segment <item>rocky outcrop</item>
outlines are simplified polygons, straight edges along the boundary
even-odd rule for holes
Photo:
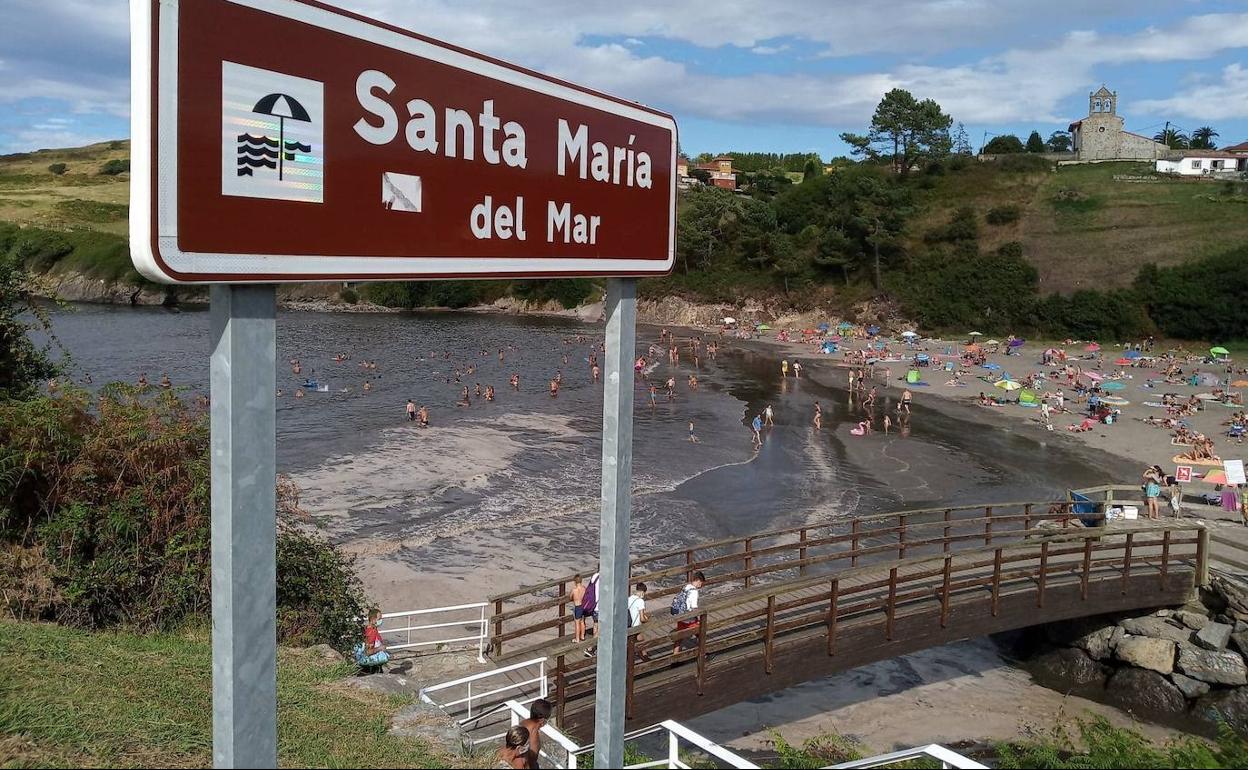
[[[1167,639],[1127,635],[1120,640],[1115,649],[1117,659],[1131,666],[1152,671],[1161,674],[1168,674],[1173,671],[1175,659],[1175,643]]]
[[[1212,684],[1231,685],[1239,686],[1248,684],[1248,668],[1243,657],[1236,653],[1207,650],[1188,644],[1180,644],[1179,648],[1177,668],[1182,673],[1192,678]]]
[[[1125,710],[1153,715],[1181,715],[1187,709],[1187,699],[1177,686],[1165,677],[1153,671],[1127,667],[1117,670],[1106,685],[1107,699]]]
[[[455,721],[435,705],[426,703],[416,703],[402,709],[392,717],[389,731],[392,735],[420,740],[429,745],[440,755],[456,757],[471,754],[472,742]]]
[[[1099,697],[1130,711],[1163,719],[1173,716],[1178,724],[1189,725],[1193,716],[1212,727],[1222,720],[1240,731],[1248,728],[1248,589],[1228,578],[1218,578],[1187,605],[1174,609],[1163,609],[1143,616],[1087,618],[1046,625],[1040,638],[1048,642],[1027,664],[1042,684],[1065,692],[1078,688],[1080,695]]]

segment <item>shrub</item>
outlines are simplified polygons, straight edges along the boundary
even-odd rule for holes
[[[124,143],[122,140],[113,140],[109,142],[108,147],[109,150],[118,150],[123,149]]]
[[[99,173],[102,175],[114,176],[123,173],[129,172],[130,168],[130,163],[129,159],[112,159],[103,164]]]
[[[1248,307],[1242,299],[1248,294],[1248,247],[1241,248],[1186,264],[1163,268],[1147,265],[1140,270],[1134,286],[1153,320],[1164,334],[1178,338],[1226,341],[1248,337]]]
[[[1003,225],[1010,224],[1017,221],[1021,215],[1021,209],[1018,205],[1010,204],[994,207],[987,212],[986,217],[987,224],[996,225]]]
[[[359,297],[357,292],[349,288],[344,288],[339,292],[339,296],[344,303],[353,305],[359,302]]]
[[[950,242],[948,243],[975,242],[978,237],[978,223],[976,215],[973,209],[969,207],[961,207],[953,213],[948,224],[929,231],[925,236],[925,240],[930,243]]]
[[[1061,188],[1049,201],[1055,210],[1060,213],[1079,214],[1091,213],[1102,207],[1104,202],[1101,198],[1089,195],[1076,188]]]
[[[1033,154],[1014,154],[998,157],[994,162],[999,170],[1004,172],[1023,173],[1045,172],[1050,171],[1054,168],[1054,163],[1041,156]]]
[[[67,170],[67,164],[63,163],[54,163],[48,166],[48,171],[54,175],[58,176],[64,174]]]
[[[72,244],[60,233],[31,227],[20,230],[14,238],[11,249],[13,255],[24,265],[37,272],[46,272],[59,260],[73,250]]]
[[[207,621],[210,605],[210,566],[209,433],[205,414],[184,404],[174,391],[147,392],[128,385],[113,384],[94,395],[75,389],[27,399],[0,402],[0,539],[10,547],[28,549],[22,558],[50,581],[52,589],[19,604],[19,611],[38,611],[40,618],[86,628],[131,627],[138,630],[169,629]],[[350,560],[325,541],[297,527],[292,518],[298,513],[297,491],[288,483],[278,485],[278,628],[280,640],[300,644],[326,642],[343,649],[352,637],[365,600]],[[16,582],[12,569],[0,569],[0,595],[33,594]],[[31,549],[41,549],[47,563],[40,566]]]

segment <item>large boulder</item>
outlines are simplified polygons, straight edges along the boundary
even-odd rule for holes
[[[1186,627],[1195,631],[1199,631],[1211,622],[1209,617],[1204,613],[1182,609],[1174,612],[1172,617],[1176,620],[1180,622]]]
[[[1033,658],[1029,666],[1040,682],[1055,689],[1063,690],[1090,685],[1102,686],[1105,682],[1106,672],[1105,668],[1090,658],[1085,652],[1078,648],[1062,647],[1050,651]]]
[[[1233,632],[1233,626],[1221,623],[1211,622],[1199,630],[1193,639],[1196,645],[1208,650],[1219,651],[1225,650]]]
[[[1167,619],[1152,617],[1124,619],[1118,624],[1127,634],[1169,640],[1173,642],[1188,642],[1192,635],[1192,631],[1185,627],[1174,623]]]
[[[1215,607],[1210,607],[1216,612],[1224,612],[1236,620],[1248,622],[1248,586],[1225,577],[1220,576],[1213,578],[1211,587],[1213,591],[1225,604],[1225,609],[1220,610]]]
[[[1115,649],[1115,656],[1125,663],[1162,674],[1169,674],[1174,670],[1175,654],[1175,642],[1165,639],[1129,635],[1123,637],[1118,643]]]
[[[1193,708],[1192,713],[1200,718],[1213,722],[1223,722],[1240,734],[1248,733],[1248,688],[1237,688],[1213,692],[1200,699]]]
[[[1158,673],[1136,668],[1120,668],[1109,680],[1106,691],[1108,700],[1126,710],[1152,715],[1172,715],[1184,713],[1187,706],[1186,698],[1176,685]]]
[[[1243,657],[1233,652],[1205,650],[1190,644],[1179,644],[1177,667],[1180,672],[1188,676],[1211,684],[1240,685],[1248,684],[1248,668]]]
[[[1049,623],[1044,626],[1045,637],[1053,644],[1065,646],[1077,645],[1079,640],[1099,632],[1106,627],[1113,627],[1114,623],[1112,618],[1090,617],[1083,617]]]
[[[1179,673],[1175,672],[1170,675],[1170,679],[1189,700],[1196,699],[1209,693],[1211,688],[1209,684],[1186,676]]]
[[[1075,640],[1073,644],[1084,651],[1091,658],[1095,660],[1104,660],[1110,657],[1119,641],[1125,636],[1122,629],[1115,625],[1110,625],[1099,628]]]
[[[1248,630],[1235,632],[1231,636],[1231,644],[1234,648],[1238,649],[1241,654],[1248,656]]]
[[[456,722],[435,705],[417,702],[402,709],[392,717],[389,733],[401,737],[418,739],[432,746],[438,754],[451,757],[461,757],[471,746],[471,742]]]

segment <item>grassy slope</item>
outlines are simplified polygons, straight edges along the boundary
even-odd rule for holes
[[[981,225],[981,246],[988,250],[1013,239],[1023,242],[1025,256],[1039,268],[1043,290],[1066,292],[1081,288],[1129,285],[1142,263],[1174,264],[1220,252],[1248,241],[1248,195],[1224,196],[1221,182],[1155,178],[1148,163],[1113,163],[1065,167],[1055,172],[1005,173],[987,164],[973,163],[970,168],[924,180],[932,186],[918,191],[919,208],[910,230],[917,243],[930,228],[945,223],[956,208],[971,205],[981,216],[994,206],[1016,204],[1025,212],[1019,222],[1003,226]],[[129,141],[0,157],[0,220],[60,229],[100,231],[125,237],[127,228],[128,175],[102,176],[97,171],[108,160],[129,157]],[[724,281],[680,276],[654,286],[658,291],[689,289],[716,294],[738,284],[740,275]],[[57,267],[112,278],[128,272],[128,264],[85,265],[71,257]],[[1085,199],[1075,206],[1054,205],[1054,197],[1063,189],[1077,190]],[[1133,183],[1113,179],[1122,175],[1142,175],[1160,180],[1149,183]],[[59,178],[48,171],[49,164],[63,162],[69,169]],[[102,251],[86,249],[84,260],[98,259]]]
[[[50,625],[0,621],[0,767],[50,766],[203,767],[211,766],[211,651],[206,639],[182,636],[83,632]],[[446,759],[431,754],[422,744],[388,735],[388,717],[405,703],[403,698],[365,693],[334,684],[351,671],[347,665],[328,663],[296,651],[282,650],[279,659],[279,757],[285,766],[340,767],[446,767]]]
[[[1235,197],[1223,194],[1223,183],[1204,180],[1176,180],[1155,176],[1151,164],[1126,162],[1064,167],[1052,173],[1003,173],[981,165],[936,178],[933,188],[920,192],[921,209],[911,231],[917,237],[932,227],[946,222],[957,207],[971,205],[982,217],[991,207],[1014,203],[1024,210],[1020,222],[996,227],[981,221],[981,245],[988,250],[1013,239],[1022,242],[1025,256],[1040,270],[1043,291],[1067,292],[1082,288],[1103,288],[1129,285],[1142,263],[1172,265],[1221,252],[1248,242],[1248,198],[1242,190]],[[1076,190],[1083,199],[1073,205],[1053,204],[1060,190]],[[1114,180],[1115,176],[1145,176],[1158,181],[1142,183]]]

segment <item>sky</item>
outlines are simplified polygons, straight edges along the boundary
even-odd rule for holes
[[[677,118],[685,153],[737,151],[816,152],[826,159],[848,153],[840,132],[863,132],[880,97],[895,86],[936,101],[966,129],[975,149],[994,134],[1014,133],[1024,140],[1033,128],[1045,137],[1087,114],[1088,93],[1103,84],[1117,91],[1126,129],[1152,136],[1168,121],[1184,130],[1213,125],[1223,146],[1248,140],[1248,0],[882,0],[875,2],[835,0],[627,0],[332,0],[333,4],[458,45],[671,112]],[[0,31],[0,153],[78,145],[129,136],[129,24],[127,0],[2,0]]]

